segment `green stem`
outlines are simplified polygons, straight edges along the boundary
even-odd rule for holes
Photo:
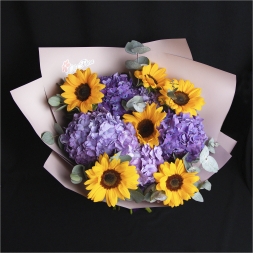
[[[153,211],[148,207],[145,208],[148,213],[151,213]]]

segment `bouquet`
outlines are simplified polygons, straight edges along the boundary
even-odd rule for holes
[[[97,60],[91,59],[84,59],[73,65],[70,60],[62,58],[61,74],[46,66],[47,73],[42,85],[45,92],[43,100],[43,105],[46,112],[41,121],[48,121],[50,115],[53,120],[49,129],[43,129],[35,127],[44,142],[50,146],[54,151],[44,166],[52,168],[51,173],[67,187],[86,196],[94,202],[105,201],[109,207],[122,206],[129,208],[145,208],[150,211],[149,207],[162,206],[176,207],[191,199],[202,202],[201,189],[211,190],[211,184],[208,180],[211,175],[217,172],[228,160],[235,141],[219,131],[233,98],[234,88],[230,86],[226,103],[222,104],[224,101],[222,89],[213,83],[211,89],[195,77],[195,81],[189,79],[193,76],[189,72],[193,66],[195,71],[200,68],[193,65],[193,61],[179,56],[175,56],[152,50],[155,42],[143,44],[133,40],[125,45],[125,50],[117,49],[116,57],[108,63],[109,67],[100,66],[98,71],[94,71]],[[213,73],[205,74],[205,67],[210,72],[215,72],[216,76],[224,82],[234,82],[233,75],[202,65],[204,80]],[[93,48],[96,53],[108,56],[106,48]],[[124,61],[119,61],[118,56],[124,55]],[[55,80],[58,85],[52,89],[52,84]],[[31,122],[36,122],[33,114]],[[119,63],[121,67],[113,70]],[[139,56],[143,53],[149,57]],[[212,94],[207,93],[209,88]],[[185,70],[180,71],[179,66]],[[218,114],[213,115],[212,110]],[[172,71],[175,66],[177,71]],[[157,41],[157,45],[163,41]],[[42,57],[41,62],[46,59]]]

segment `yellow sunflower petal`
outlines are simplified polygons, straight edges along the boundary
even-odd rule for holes
[[[124,197],[130,199],[130,193],[128,189],[122,184],[121,183],[118,187],[118,189]]]

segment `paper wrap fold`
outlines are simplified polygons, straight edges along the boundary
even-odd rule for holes
[[[230,153],[237,142],[220,131],[221,127],[231,105],[235,90],[237,76],[192,60],[191,52],[185,39],[167,39],[143,43],[152,49],[144,55],[152,61],[158,63],[159,67],[166,68],[168,78],[172,78],[190,80],[197,87],[202,88],[202,96],[206,102],[199,114],[204,120],[204,129],[209,138],[213,137],[220,145],[213,156],[221,169],[231,157]],[[77,64],[81,61],[89,67],[100,76],[111,75],[117,72],[127,72],[124,64],[126,60],[135,59],[135,56],[128,55],[123,48],[99,47],[78,47],[74,48],[39,48],[40,63],[41,73],[42,77],[25,85],[11,91],[11,95],[18,106],[39,136],[46,131],[55,132],[53,125],[56,122],[62,125],[67,125],[63,120],[63,111],[56,112],[48,104],[47,99],[59,92],[59,87],[55,84],[67,75],[62,68],[63,62],[67,61],[73,64]],[[45,169],[50,173],[65,187],[80,194],[87,196],[87,192],[83,184],[76,185],[71,183],[70,179],[70,175],[72,168],[72,163],[60,148],[55,144],[48,146],[53,150],[44,165]],[[117,205],[128,208],[158,207],[162,207],[162,204],[144,202],[138,203],[126,201],[119,201]],[[202,181],[207,179],[214,174],[201,169],[199,175]]]

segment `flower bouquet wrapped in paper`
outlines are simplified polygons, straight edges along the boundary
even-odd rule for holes
[[[234,75],[193,61],[185,39],[164,40],[141,44],[134,40],[126,44],[125,49],[121,48],[40,48],[40,59],[42,78],[12,91],[12,96],[39,136],[53,151],[44,166],[50,173],[66,187],[85,196],[95,202],[104,201],[109,206],[122,206],[130,209],[171,206],[176,207],[191,199],[202,202],[201,189],[211,190],[210,176],[218,172],[231,157],[230,153],[236,142],[221,132],[220,129],[232,102],[236,83]],[[26,92],[33,95],[27,99]],[[34,110],[28,110],[32,105]]]

